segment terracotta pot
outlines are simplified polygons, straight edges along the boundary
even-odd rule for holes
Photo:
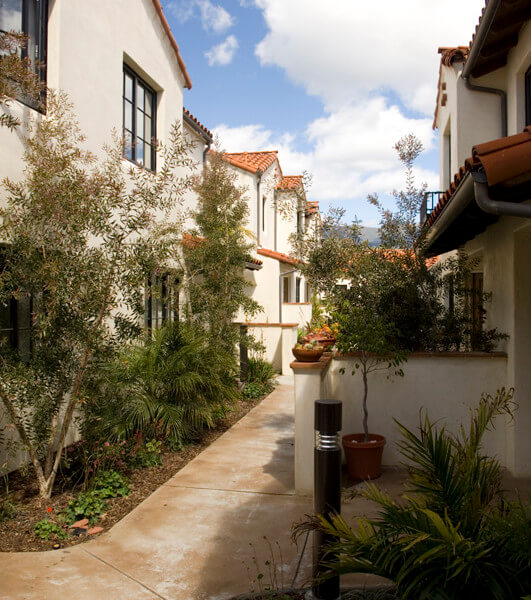
[[[309,350],[292,348],[292,352],[298,362],[318,362],[320,359],[324,351],[324,348],[317,350]]]
[[[369,434],[369,442],[364,442],[364,433],[357,433],[343,436],[342,441],[347,463],[348,473],[351,479],[358,480],[370,480],[378,478],[381,474],[381,467],[383,448],[386,443],[386,437],[376,434]]]

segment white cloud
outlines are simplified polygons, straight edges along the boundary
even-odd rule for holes
[[[305,153],[295,149],[296,136],[289,133],[277,133],[256,124],[232,128],[225,125],[218,126],[213,130],[219,137],[223,149],[231,151],[279,150],[279,157],[284,174],[297,174],[307,169],[313,176],[313,183],[310,194],[313,199],[329,202],[349,199],[350,205],[344,205],[355,213],[361,202],[365,208],[367,194],[375,192],[382,195],[388,195],[395,189],[402,189],[404,185],[404,171],[398,160],[394,145],[399,138],[413,131],[423,143],[426,150],[433,149],[434,135],[431,129],[431,119],[410,119],[402,115],[396,106],[388,106],[383,98],[373,98],[370,102],[354,105],[333,111],[309,123],[304,133],[305,141],[309,143],[311,149]],[[415,169],[418,183],[426,181],[433,190],[437,187],[438,176],[433,170]]]
[[[398,94],[404,104],[410,108],[429,114],[433,112],[439,58],[436,51],[439,45],[468,44],[485,0],[446,0],[442,2],[415,0],[368,2],[361,0],[333,0],[324,4],[319,0],[255,0],[255,4],[262,10],[268,30],[267,36],[256,46],[256,53],[262,65],[275,65],[283,68],[292,81],[303,86],[311,94],[319,96],[327,107],[333,109],[366,98],[372,93],[388,89]]]
[[[233,25],[234,20],[230,13],[220,5],[215,5],[209,0],[173,0],[168,3],[168,8],[177,19],[182,24],[197,16],[200,18],[203,29],[219,34],[223,33]]]
[[[225,40],[219,44],[212,47],[209,51],[204,52],[210,66],[220,65],[221,66],[226,66],[231,62],[239,45],[237,40],[234,35],[229,35]]]
[[[233,17],[221,6],[212,4],[209,0],[196,0],[200,10],[203,28],[208,31],[212,31],[216,33],[223,33],[233,25]]]

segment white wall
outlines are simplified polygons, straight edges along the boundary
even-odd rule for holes
[[[275,369],[280,373],[285,375],[290,374],[290,364],[293,359],[291,351],[296,342],[297,327],[296,324],[283,324],[282,326],[278,324],[270,325],[269,324],[255,325],[250,324],[248,328],[249,333],[253,335],[256,339],[264,345],[265,349],[265,359],[272,362]]]
[[[494,394],[497,389],[507,385],[507,360],[504,356],[442,355],[412,355],[403,368],[406,376],[388,379],[385,373],[374,373],[369,376],[369,392],[368,399],[370,432],[384,435],[387,440],[383,455],[383,465],[399,465],[403,460],[397,451],[395,444],[399,437],[393,417],[412,430],[418,429],[420,409],[427,409],[432,420],[440,420],[452,433],[458,433],[461,424],[468,425],[470,410],[476,406],[483,392]],[[362,404],[363,384],[360,374],[350,375],[355,365],[355,357],[333,358],[326,372],[296,363],[295,373],[296,433],[296,488],[298,493],[311,493],[313,478],[313,401],[318,398],[329,397],[343,401],[343,434],[362,432]],[[503,419],[499,419],[496,429],[486,435],[484,448],[487,453],[498,457],[505,466],[511,467],[511,458],[507,448],[510,443],[510,428]],[[341,368],[345,368],[345,375],[338,373]]]

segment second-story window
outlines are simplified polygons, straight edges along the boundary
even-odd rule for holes
[[[526,118],[526,126],[531,126],[531,66],[527,71],[525,77],[525,96]]]
[[[267,210],[266,198],[267,197],[263,196],[262,201],[262,231],[265,232],[266,226],[266,208]]]
[[[47,42],[48,0],[0,0],[0,32],[22,32],[27,38],[27,44],[22,53],[23,57],[28,57],[31,61],[33,68],[42,81],[46,82],[46,58]]]
[[[155,143],[156,133],[156,93],[139,77],[130,69],[124,65],[123,76],[123,123],[125,147],[125,157],[139,165],[149,170],[155,171],[156,163]]]

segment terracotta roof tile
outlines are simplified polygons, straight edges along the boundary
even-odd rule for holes
[[[263,173],[276,161],[278,161],[278,151],[273,151],[246,152],[236,153],[225,153],[224,158],[233,165],[243,169],[252,173],[262,172]]]
[[[296,266],[298,265],[299,261],[295,258],[283,253],[263,248],[258,248],[257,253],[264,256],[278,260],[280,262],[291,265]]]
[[[472,158],[468,160],[467,165],[469,169],[483,168],[486,174],[489,187],[501,183],[524,179],[531,179],[531,126],[527,126],[522,133],[498,139],[474,146],[472,150]]]
[[[454,62],[465,62],[468,56],[469,48],[466,46],[458,46],[456,47],[439,47],[438,52],[441,56],[439,71],[439,77],[437,87],[437,93],[436,104],[432,128],[436,129],[436,123],[439,107],[439,102],[441,95],[441,89],[444,84],[441,85],[442,66],[451,67]]]
[[[158,15],[164,30],[174,51],[180,68],[183,74],[185,81],[185,87],[189,89],[193,87],[185,65],[180,53],[177,43],[172,33],[169,25],[164,14],[160,0],[152,0],[155,9]]]
[[[308,201],[306,205],[306,213],[310,215],[317,213],[319,210],[319,201]]]
[[[183,107],[183,115],[189,119],[191,121],[210,138],[213,139],[213,135],[211,131],[207,128],[187,109]]]
[[[527,126],[522,133],[501,138],[477,145],[472,148],[472,157],[468,158],[456,174],[450,186],[441,197],[438,203],[427,219],[425,224],[426,228],[430,227],[436,220],[450,200],[467,173],[483,168],[486,174],[488,185],[492,186],[502,183],[511,183],[531,179],[531,126]]]
[[[289,176],[283,176],[282,178],[276,186],[276,189],[282,191],[296,190],[300,188],[303,184],[302,177],[301,175],[291,175]]]

